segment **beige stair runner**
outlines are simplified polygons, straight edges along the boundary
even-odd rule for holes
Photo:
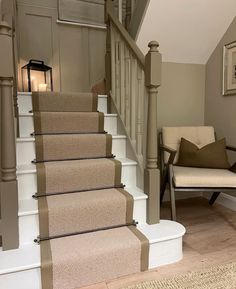
[[[46,93],[33,93],[33,101],[36,147],[37,186],[37,193],[39,209],[41,260],[42,289],[74,289],[126,275],[142,271],[148,269],[148,260],[149,246],[147,238],[133,225],[133,197],[123,189],[121,182],[121,163],[112,158],[112,137],[104,132],[104,115],[97,112],[97,95],[90,93],[62,93]]]
[[[77,193],[56,195],[39,198],[39,205],[41,213],[40,216],[40,223],[42,226],[40,229],[40,234],[43,238],[51,236],[51,237],[61,235],[68,233],[73,233],[80,232],[113,226],[116,226],[124,224],[131,224],[133,220],[133,197],[123,189],[113,189],[96,190]],[[94,214],[88,214],[88,212],[92,212]],[[47,211],[42,209],[47,208]]]
[[[36,161],[43,161],[64,160],[93,158],[112,157],[112,136],[108,134],[64,134],[60,135],[42,135],[36,136]]]
[[[97,112],[34,112],[34,124],[35,134],[50,134],[71,133],[100,133],[104,132],[104,117],[103,113]]]

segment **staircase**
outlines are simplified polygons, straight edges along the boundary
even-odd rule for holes
[[[41,288],[41,276],[40,245],[33,243],[39,234],[38,200],[31,197],[37,192],[37,184],[36,165],[31,162],[36,158],[35,149],[35,138],[31,136],[31,132],[35,131],[33,118],[32,110],[32,98],[31,93],[18,93],[20,136],[17,140],[17,170],[19,201],[19,223],[20,245],[19,249],[6,251],[0,251],[0,287],[6,289],[18,288],[19,289],[37,289]],[[163,220],[158,224],[154,225],[146,225],[146,204],[147,196],[137,186],[136,174],[137,162],[127,158],[126,154],[127,144],[127,136],[118,134],[119,121],[116,114],[107,114],[107,95],[100,95],[98,98],[98,111],[104,112],[104,128],[108,133],[112,135],[112,152],[121,163],[122,169],[121,182],[126,185],[125,189],[133,198],[134,202],[133,215],[133,219],[138,222],[137,228],[149,241],[149,249],[148,268],[150,269],[158,266],[175,262],[182,258],[182,240],[185,230],[183,226],[175,222]],[[115,244],[111,250],[114,250],[113,254],[119,254],[119,250]],[[111,274],[112,278],[126,274],[121,272],[117,275]],[[82,286],[90,284],[85,282],[77,285]],[[118,240],[116,237],[112,242],[116,244]],[[122,227],[115,229],[109,230],[122,230]],[[105,280],[97,278],[98,282]],[[131,267],[130,273],[135,272]],[[95,249],[91,245],[91,250]],[[108,225],[104,224],[105,228]]]
[[[149,52],[145,57],[115,15],[113,1],[107,0],[105,6],[105,15],[107,28],[106,63],[106,91],[109,95],[100,95],[95,97],[90,93],[86,94],[56,93],[34,94],[22,92],[17,93],[16,65],[8,65],[19,62],[12,44],[16,39],[13,29],[6,22],[0,22],[0,39],[4,45],[4,53],[0,54],[1,61],[7,64],[0,67],[1,127],[1,175],[0,210],[0,289],[16,289],[75,289],[179,261],[182,257],[182,239],[186,228],[175,222],[160,219],[159,192],[159,175],[157,149],[157,97],[161,71],[161,55],[158,50],[158,44],[155,40],[149,43]],[[18,136],[15,141],[15,130]]]

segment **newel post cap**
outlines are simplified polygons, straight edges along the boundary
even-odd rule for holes
[[[161,85],[161,70],[162,56],[159,52],[158,50],[159,44],[157,41],[153,41],[149,42],[148,47],[150,48],[148,52],[145,57],[145,85],[148,87],[157,87]]]
[[[158,52],[159,43],[157,41],[153,40],[154,41],[150,41],[148,44],[149,49],[150,47],[150,51],[154,51],[152,52],[157,51]]]

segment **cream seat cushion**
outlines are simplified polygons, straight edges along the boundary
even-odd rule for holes
[[[187,167],[173,166],[173,176],[174,182],[176,187],[228,187],[235,187],[236,190],[236,174],[226,169],[215,169],[197,168]]]

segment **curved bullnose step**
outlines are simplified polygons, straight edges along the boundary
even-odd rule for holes
[[[86,234],[71,236],[41,242],[42,267],[41,270],[43,286],[45,284],[45,288],[73,289],[97,283],[146,270],[148,267],[148,258],[149,246],[147,238],[133,226],[128,227],[123,227],[95,232]]]
[[[30,245],[24,246],[16,250],[4,251],[0,251],[0,280],[1,288],[8,289],[16,288],[19,289],[42,289],[41,284],[41,274],[40,269],[41,265],[40,258],[40,246],[34,244]],[[136,226],[149,240],[149,269],[179,261],[182,257],[182,238],[185,233],[185,229],[181,224],[171,221],[165,220],[161,220],[159,224],[153,225],[149,225],[145,224]],[[89,251],[93,244],[90,241],[89,247]],[[121,245],[123,241],[119,244]]]

